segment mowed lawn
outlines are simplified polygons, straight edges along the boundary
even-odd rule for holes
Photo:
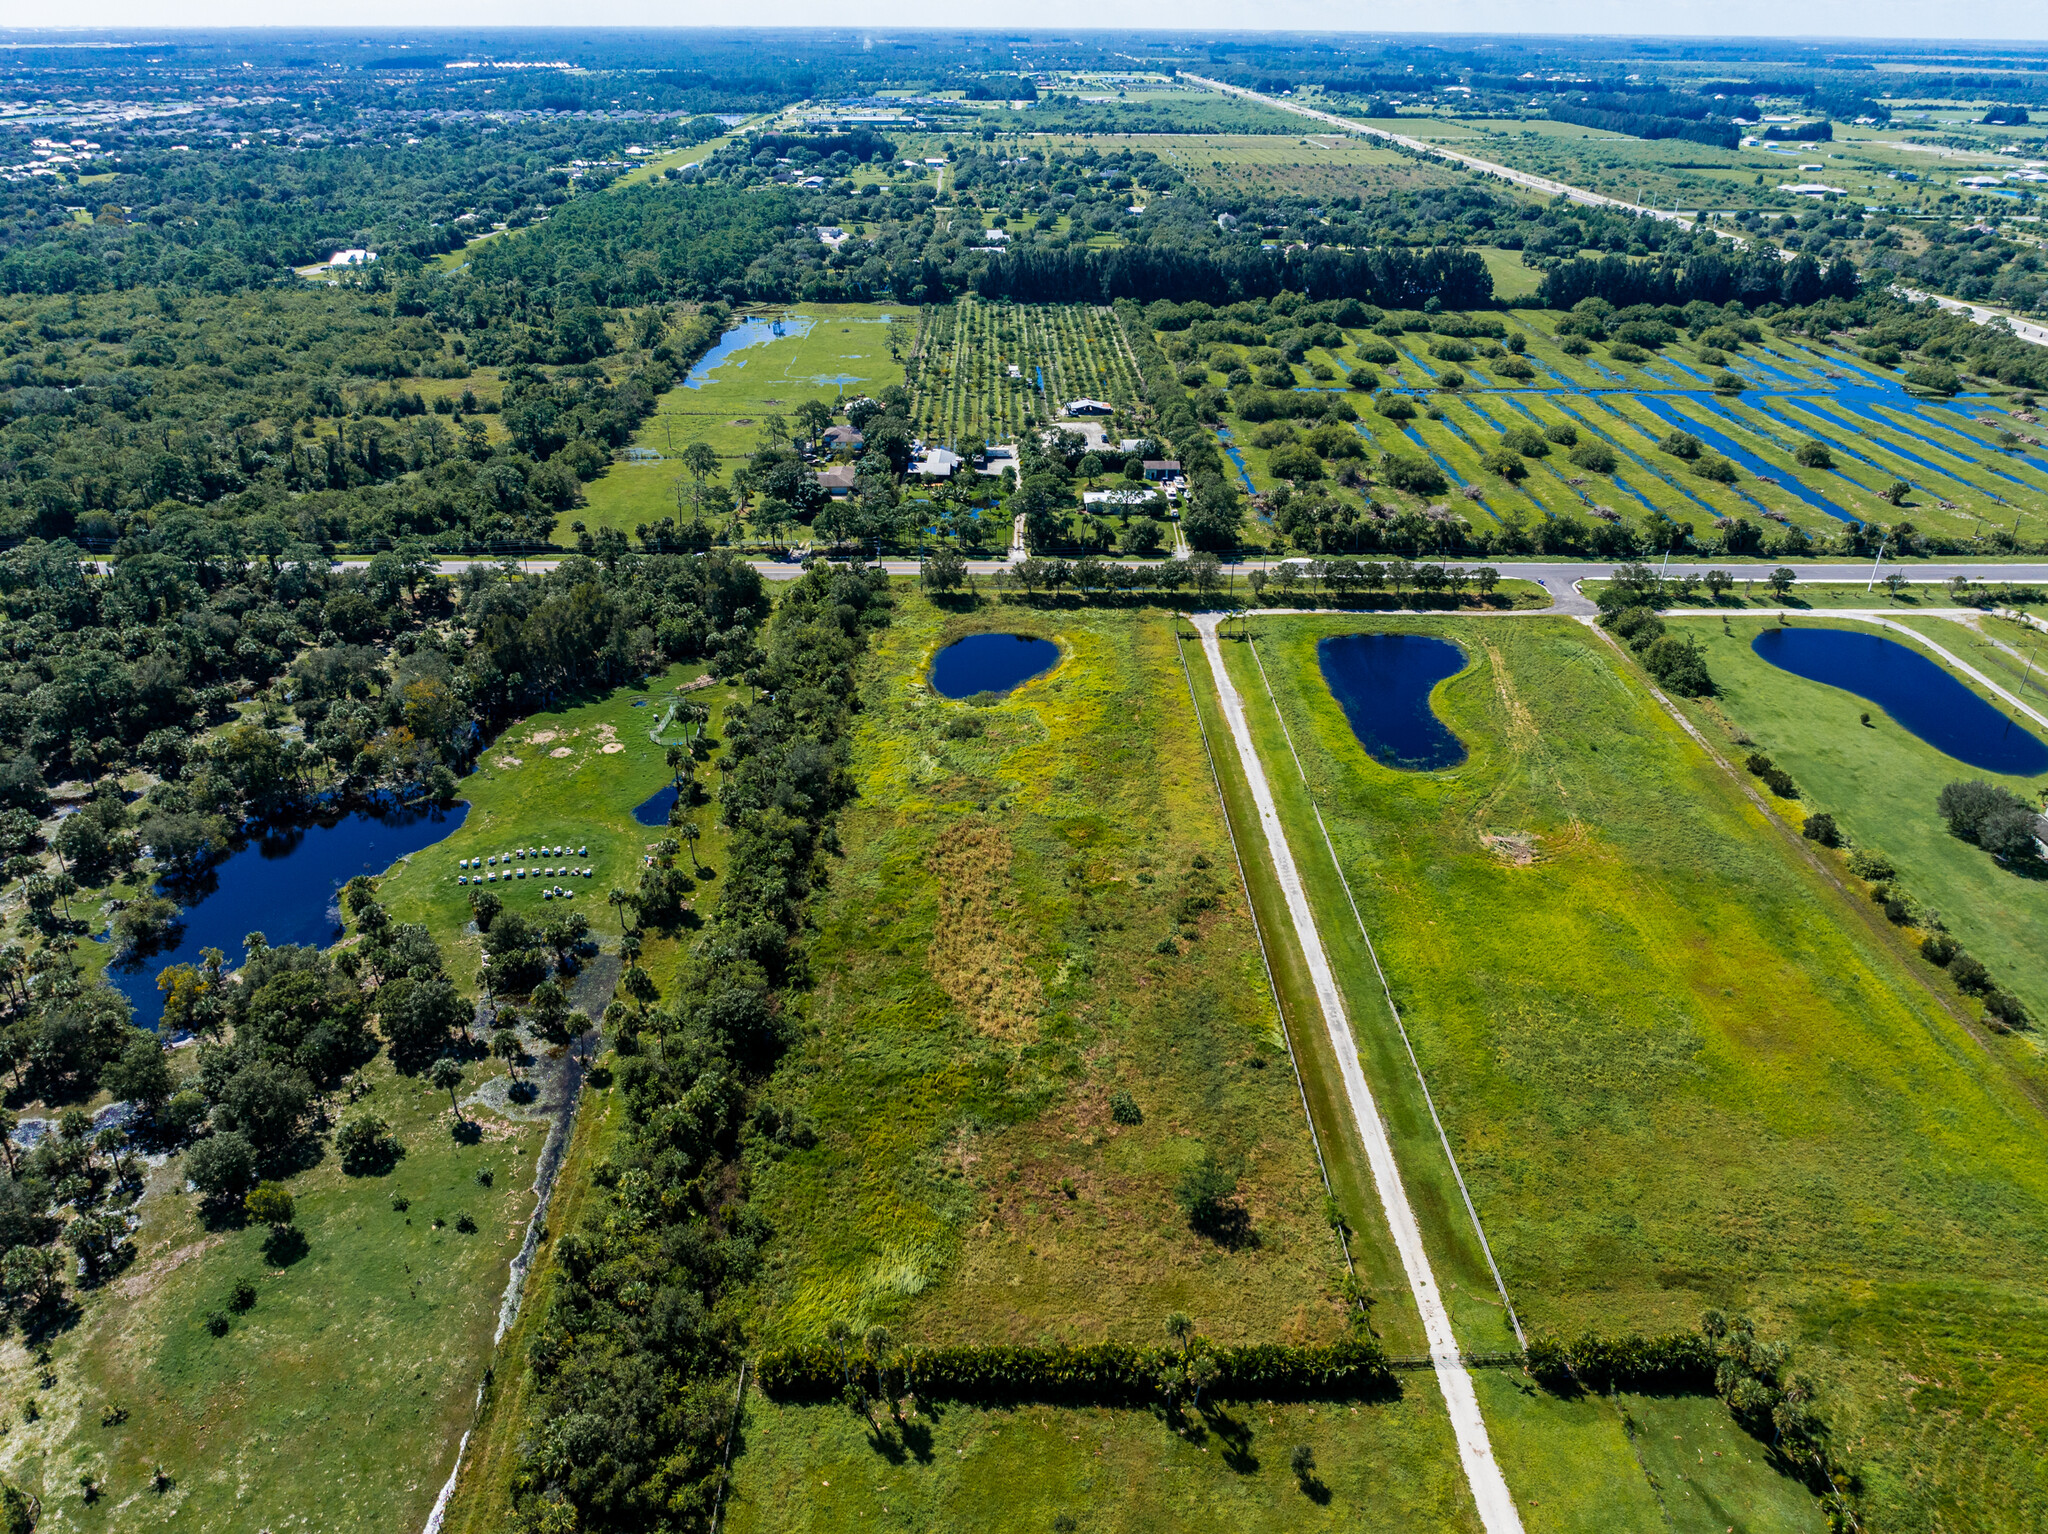
[[[614,527],[631,534],[636,525],[669,516],[687,521],[690,514],[677,489],[690,483],[677,458],[691,442],[707,441],[724,459],[718,478],[724,479],[757,448],[762,422],[777,413],[789,420],[800,402],[815,397],[832,404],[903,382],[903,364],[890,358],[891,319],[915,328],[916,311],[898,306],[805,304],[786,311],[786,318],[812,320],[808,333],[774,339],[734,352],[697,387],[680,384],[664,396],[634,438],[634,445],[662,454],[662,461],[614,463],[605,474],[584,487],[588,505],[564,516],[563,525],[580,519],[592,531]]]
[[[2036,803],[2048,777],[2003,776],[1970,767],[1920,740],[1863,697],[1785,672],[1755,654],[1750,644],[1770,620],[1737,617],[1724,628],[1710,620],[1687,622],[1683,629],[1708,647],[1708,667],[1719,689],[1712,708],[1792,774],[1807,809],[1832,813],[1854,845],[1883,853],[1898,869],[1905,892],[1939,913],[1953,934],[2039,1017],[2048,1017],[2048,882],[2002,867],[1981,849],[1950,834],[1935,805],[1942,787],[1957,780],[1991,780]],[[1970,629],[1951,621],[1923,617],[1912,622],[1938,646],[1983,671],[1983,655]],[[1957,672],[1951,675],[2010,717],[2013,710]],[[1846,620],[1828,620],[1825,626],[1872,633],[1871,627]],[[1893,633],[1885,636],[1942,664],[1909,638]],[[2022,719],[2013,726],[2048,733]]]
[[[1327,1341],[1344,1334],[1343,1255],[1329,1223],[1307,1121],[1242,896],[1167,614],[984,606],[949,615],[907,592],[870,665],[852,763],[861,798],[847,814],[811,957],[816,977],[793,1048],[762,1096],[818,1137],[750,1166],[755,1202],[778,1231],[755,1330],[764,1344],[818,1339],[834,1318],[914,1343],[1120,1340],[1151,1345],[1177,1310],[1217,1341]],[[1470,1504],[1433,1377],[1407,1374],[1397,1400],[1266,1409],[1233,1402],[1202,1439],[1184,1439],[1151,1413],[950,1409],[874,1437],[842,1408],[777,1407],[750,1395],[744,1451],[734,1463],[734,1527],[1043,1527],[1064,1510],[1096,1528],[1161,1528],[1214,1517],[1225,1527],[1472,1527]],[[935,649],[976,629],[1044,635],[1061,644],[1061,664],[988,709],[939,699],[924,678]],[[1232,1250],[1193,1233],[1173,1194],[1177,1178],[1206,1148],[1233,1172],[1256,1239]],[[1312,1442],[1334,1502],[1321,1509],[1296,1488],[1286,1460],[1296,1442]],[[1374,1321],[1405,1336],[1416,1329],[1391,1296]],[[1386,1266],[1371,1233],[1353,1236],[1364,1265]],[[1118,1123],[1110,1102],[1128,1092],[1143,1121]]]
[[[2048,1264],[2038,1238],[2048,1203],[2041,1109],[2006,1062],[1975,1041],[1926,985],[1880,916],[1844,899],[1661,711],[1601,637],[1565,620],[1381,620],[1371,625],[1442,634],[1463,645],[1469,666],[1437,689],[1434,703],[1471,753],[1462,767],[1432,775],[1384,770],[1363,754],[1319,676],[1315,641],[1361,622],[1304,618],[1265,620],[1258,645],[1525,1325],[1540,1335],[1691,1326],[1708,1306],[1743,1312],[1795,1347],[1795,1368],[1815,1379],[1844,1456],[1861,1468],[1877,1527],[2038,1528],[2048,1493],[2030,1431],[2048,1397]],[[1247,646],[1228,646],[1240,689],[1262,688]],[[1320,908],[1343,910],[1342,891],[1322,890]],[[1293,771],[1268,748],[1269,773]]]

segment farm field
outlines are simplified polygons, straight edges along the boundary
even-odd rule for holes
[[[1737,617],[1718,631],[1708,622],[1688,622],[1682,630],[1701,639],[1718,689],[1710,704],[1688,705],[1703,729],[1725,719],[1717,734],[1728,741],[1728,726],[1741,731],[1789,772],[1802,791],[1801,808],[1834,814],[1852,845],[1882,853],[1900,872],[1899,884],[1916,902],[1936,910],[1958,940],[2039,1017],[2048,1011],[2048,885],[2001,866],[1979,848],[1952,835],[1935,806],[1944,785],[1963,779],[1997,782],[2034,803],[2048,779],[1999,775],[1968,766],[1922,741],[1856,694],[1798,677],[1767,662],[1749,647],[1765,620]],[[1961,623],[1931,616],[1900,620],[1969,664],[1983,670],[1987,646]],[[2010,717],[2011,707],[1943,664],[1960,682]],[[2039,1046],[2020,1041],[2007,1046],[2024,1061],[2037,1062]],[[2040,709],[2048,698],[2032,687],[2030,700]],[[1848,619],[1827,625],[1870,631]],[[1895,633],[1886,636],[1917,650],[1910,639]],[[1974,1014],[1982,1012],[1976,1003],[1957,1002]],[[2017,726],[2048,734],[2023,719]]]
[[[1211,192],[1253,191],[1274,195],[1321,197],[1351,196],[1374,197],[1397,191],[1454,185],[1463,174],[1448,165],[1433,164],[1336,130],[1291,137],[1280,134],[1043,135],[1037,141],[1050,146],[1151,150],[1174,166],[1198,188]]]
[[[1350,403],[1368,450],[1359,468],[1370,478],[1383,452],[1426,455],[1440,472],[1442,487],[1403,493],[1374,482],[1371,493],[1392,511],[1445,502],[1482,534],[1489,526],[1535,529],[1563,515],[1706,533],[1723,520],[1742,519],[1758,531],[1756,553],[1772,555],[1774,524],[1832,536],[1849,519],[1891,523],[1900,515],[1882,496],[1897,482],[1908,486],[1900,506],[1918,528],[1978,537],[1995,554],[2008,535],[2037,536],[2048,516],[2048,453],[1998,440],[2023,429],[2010,402],[1982,394],[1941,401],[1909,394],[1895,377],[1844,352],[1769,333],[1722,354],[1683,338],[1635,360],[1616,358],[1604,346],[1576,356],[1564,350],[1553,311],[1515,309],[1490,317],[1499,338],[1460,342],[1446,361],[1441,338],[1420,327],[1392,337],[1348,330],[1341,345],[1312,348],[1292,370],[1295,390],[1322,391]],[[1270,453],[1298,438],[1285,421],[1262,426],[1225,411],[1226,450],[1248,491],[1268,499],[1281,483],[1269,466]],[[1512,429],[1607,448],[1615,461],[1612,474],[1571,464],[1568,441],[1523,462],[1521,478],[1508,479],[1481,464]],[[1392,419],[1339,380],[1361,367],[1412,402],[1412,417]],[[1254,348],[1216,343],[1199,351],[1210,377]],[[1260,504],[1251,519],[1254,545],[1270,544],[1271,504]],[[1501,372],[1514,336],[1532,376],[1524,380]],[[1700,448],[1690,459],[1661,446],[1675,432],[1694,438]],[[1813,468],[1795,456],[1810,441],[1826,447],[1831,463]],[[1323,473],[1344,483],[1348,467],[1333,458]],[[1738,392],[1712,386],[1724,371],[1743,384]],[[1453,391],[1441,387],[1453,371],[1463,382]]]
[[[1538,619],[1478,628],[1451,620],[1382,620],[1376,625],[1448,637],[1465,647],[1467,669],[1435,689],[1434,706],[1471,754],[1463,766],[1438,774],[1394,773],[1367,760],[1317,674],[1315,642],[1360,620],[1263,619],[1258,646],[1225,645],[1235,684],[1252,702],[1275,791],[1294,771],[1264,689],[1269,677],[1398,1001],[1523,1323],[1536,1336],[1690,1326],[1710,1306],[1746,1314],[1794,1347],[1794,1367],[1813,1378],[1838,1442],[1857,1444],[1871,1516],[1891,1526],[2031,1527],[2048,1502],[2034,1459],[1989,1423],[2042,1399],[2040,1275],[2031,1240],[2048,1188],[2036,1154],[2043,1112],[2019,1060],[1965,1028],[1968,1013],[1868,904],[1843,898],[1661,712],[1603,639],[1576,624]],[[1326,933],[1350,920],[1345,891],[1329,877],[1296,783],[1281,805]],[[1333,952],[1357,1017],[1378,1017],[1371,968]],[[1454,1315],[1463,1336],[1479,1319],[1481,1289]],[[1931,1391],[1956,1407],[1936,1420],[1923,1408]]]
[[[912,420],[927,441],[946,444],[964,453],[986,444],[1014,443],[1025,431],[1059,420],[1068,401],[1086,397],[1115,405],[1117,413],[1103,423],[1117,441],[1135,430],[1135,412],[1144,387],[1120,326],[1109,308],[1074,305],[1014,305],[964,297],[931,312],[912,379]]]

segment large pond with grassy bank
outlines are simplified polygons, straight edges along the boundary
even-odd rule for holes
[[[1875,704],[1901,726],[1945,754],[1979,770],[2030,776],[2048,769],[2048,745],[1963,684],[1931,658],[1901,642],[1872,633],[1833,628],[1793,628],[1781,626],[1762,630],[1751,643],[1756,653],[1771,664],[1809,680],[1846,690]]]
[[[1317,654],[1322,675],[1361,745],[1375,761],[1393,768],[1435,770],[1455,766],[1466,760],[1466,748],[1437,715],[1430,701],[1433,688],[1465,667],[1465,656],[1456,644],[1444,639],[1416,633],[1373,632],[1331,636],[1319,642]]]

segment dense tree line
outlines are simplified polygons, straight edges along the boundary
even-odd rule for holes
[[[1636,262],[1612,256],[1574,259],[1548,269],[1539,284],[1538,300],[1551,308],[1568,309],[1590,297],[1618,307],[1642,304],[1682,306],[1696,301],[1719,305],[1734,302],[1752,308],[1764,305],[1807,306],[1829,298],[1854,298],[1859,290],[1859,273],[1845,257],[1823,265],[1805,253],[1786,263],[1770,248],[1751,248],[1739,254],[1699,250],[1683,261]]]
[[[1722,104],[1666,94],[1627,96],[1602,93],[1571,101],[1554,101],[1545,105],[1545,115],[1554,120],[1645,139],[1679,139],[1731,150],[1738,146],[1741,130],[1717,110]]]
[[[1252,251],[1205,254],[1140,246],[1103,251],[1024,252],[996,257],[983,271],[976,287],[983,297],[1031,302],[1192,301],[1222,304],[1294,291],[1315,300],[1348,298],[1393,307],[1419,308],[1432,300],[1445,307],[1470,308],[1491,302],[1492,278],[1482,259],[1473,252],[1448,248],[1418,252],[1398,248],[1369,251]]]

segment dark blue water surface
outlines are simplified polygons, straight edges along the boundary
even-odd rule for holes
[[[1318,657],[1323,677],[1362,746],[1376,762],[1398,769],[1433,770],[1456,766],[1466,759],[1465,747],[1437,716],[1429,700],[1434,685],[1462,670],[1466,659],[1457,646],[1443,639],[1410,633],[1368,632],[1327,637],[1318,644]]]
[[[2027,776],[2048,770],[2048,745],[1977,695],[1930,658],[1904,644],[1872,634],[1825,628],[1772,628],[1761,632],[1752,643],[1755,653],[1780,668],[1807,679],[1849,691],[1881,707],[1896,723],[1945,754],[1980,770]]]
[[[222,949],[232,969],[245,960],[244,937],[261,931],[269,944],[331,944],[343,935],[338,906],[338,890],[355,875],[380,875],[401,857],[438,843],[462,824],[470,807],[462,802],[447,810],[391,807],[292,825],[271,827],[198,878],[161,887],[185,909],[171,935],[176,945],[139,959],[117,960],[108,968],[108,980],[134,1004],[136,1022],[153,1027],[163,1015],[156,979],[165,966],[198,962],[203,948]]]
[[[962,639],[940,651],[933,660],[930,676],[934,689],[947,698],[960,699],[984,692],[1003,693],[1051,669],[1060,659],[1060,647],[1050,640],[1005,634],[977,634]]]
[[[644,826],[659,827],[668,825],[670,812],[679,795],[678,786],[672,782],[664,787],[635,807],[632,813],[636,822]]]

